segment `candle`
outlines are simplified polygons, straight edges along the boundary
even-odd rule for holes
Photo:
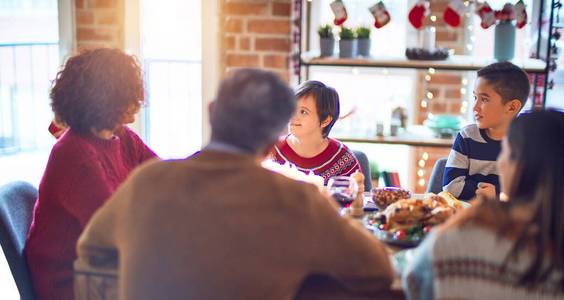
[[[423,44],[422,48],[429,51],[434,51],[435,47],[435,40],[436,28],[432,26],[428,26],[430,27],[426,27],[423,31]]]

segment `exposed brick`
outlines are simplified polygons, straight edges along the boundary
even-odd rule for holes
[[[113,40],[114,36],[114,33],[108,30],[104,29],[100,29],[82,28],[78,27],[80,28],[77,28],[77,38],[78,40],[87,41],[87,40],[92,41],[109,41]]]
[[[254,33],[263,33],[284,34],[290,34],[290,24],[288,20],[273,20],[263,19],[261,20],[249,20],[247,27],[248,31]]]
[[[460,84],[461,82],[461,77],[462,76],[458,75],[437,74],[433,75],[432,75],[430,83],[433,84]]]
[[[84,5],[84,1],[86,0],[75,0],[75,6],[77,9],[81,9],[85,7]]]
[[[290,13],[291,7],[290,3],[272,3],[272,15],[279,16],[290,16]]]
[[[460,89],[447,89],[445,93],[445,98],[453,98],[457,99],[461,98],[461,94]]]
[[[94,15],[92,11],[84,10],[77,10],[76,13],[76,23],[79,25],[89,25],[94,23]]]
[[[288,57],[289,56],[280,54],[278,55],[267,55],[263,56],[263,66],[267,68],[274,68],[283,69],[288,67]]]
[[[438,101],[430,101],[431,112],[436,114],[443,113],[447,113],[447,107],[446,103]]]
[[[118,3],[118,1],[114,0],[88,0],[88,7],[91,8],[116,8]]]
[[[265,15],[268,11],[268,7],[266,3],[256,3],[234,2],[226,2],[224,8],[224,12],[228,15]]]
[[[457,114],[461,113],[460,112],[461,107],[461,103],[459,102],[454,102],[449,104],[449,109],[450,113]]]
[[[226,65],[229,67],[257,67],[258,65],[259,59],[258,55],[252,54],[228,54],[226,57]]]
[[[114,25],[118,24],[118,19],[115,13],[107,13],[105,14],[97,14],[96,17],[96,23],[102,25]]]
[[[224,38],[224,42],[223,44],[224,50],[233,50],[237,47],[235,47],[235,42],[236,38],[233,36],[227,36],[225,37]]]
[[[289,52],[290,50],[290,43],[289,38],[256,38],[255,43],[255,50],[261,51],[278,51]]]
[[[455,31],[437,31],[436,34],[436,41],[440,42],[441,41],[453,42],[457,41],[458,37],[457,32]]]
[[[239,46],[238,46],[240,50],[251,50],[250,43],[250,38],[246,37],[240,37],[238,38],[239,44]]]
[[[241,19],[231,18],[227,18],[224,23],[224,28],[225,32],[230,33],[238,33],[242,32],[242,23],[243,23]]]

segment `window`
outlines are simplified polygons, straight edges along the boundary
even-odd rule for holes
[[[202,58],[201,1],[170,0],[166,1],[148,1],[141,1],[141,56],[145,74],[148,106],[145,111],[144,123],[147,142],[156,153],[164,158],[183,158],[199,150],[202,143]]]
[[[71,0],[4,0],[0,2],[0,164],[0,184],[16,180],[26,180],[37,186],[42,175],[51,147],[55,141],[47,130],[53,115],[49,102],[49,89],[64,56],[69,52],[68,45],[72,45],[71,32],[66,30],[60,31],[59,24],[65,24],[64,28],[73,28],[68,23],[71,18]]]

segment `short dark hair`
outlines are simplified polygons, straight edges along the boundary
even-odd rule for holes
[[[132,108],[139,109],[144,99],[144,93],[142,71],[136,58],[117,49],[99,48],[84,51],[69,58],[57,75],[50,92],[51,104],[56,119],[80,134],[87,134],[92,129],[98,130],[113,129],[120,125],[125,113]]]
[[[310,96],[315,99],[318,116],[321,123],[329,116],[331,116],[332,120],[327,126],[323,128],[322,133],[323,137],[327,137],[340,115],[340,105],[339,96],[337,92],[334,88],[330,87],[319,81],[310,80],[305,82],[298,86],[295,93],[297,99]]]
[[[495,91],[501,96],[503,103],[516,99],[520,101],[522,106],[523,107],[527,100],[530,90],[530,82],[527,73],[515,65],[509,62],[498,62],[489,65],[479,70],[477,74],[479,78],[484,78],[488,83],[492,85]]]
[[[212,132],[212,140],[223,142],[248,151],[255,154],[276,141],[283,130],[287,125],[295,110],[296,105],[293,91],[275,73],[256,69],[237,69],[221,82],[210,117]]]

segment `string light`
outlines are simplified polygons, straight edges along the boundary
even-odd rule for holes
[[[422,158],[425,160],[428,160],[429,156],[427,152],[425,152],[422,154]]]
[[[419,167],[423,168],[424,166],[425,168],[425,162],[426,164],[425,160],[421,159],[421,161],[420,159],[418,163]]]
[[[460,91],[461,95],[466,95],[467,90],[465,89],[467,88],[462,87],[464,88],[460,88]]]
[[[418,177],[423,177],[425,173],[424,169],[419,169],[417,172]]]
[[[421,107],[423,108],[427,108],[428,104],[426,100],[422,100],[420,104]]]
[[[432,92],[427,92],[426,95],[426,97],[430,100],[434,98],[434,96]]]
[[[426,76],[425,74],[425,80],[427,81],[431,81],[431,75],[427,74]]]
[[[421,178],[418,183],[420,187],[421,186],[425,186],[425,179]]]
[[[432,22],[436,22],[437,21],[437,17],[434,15],[433,14],[430,18],[430,19]]]

